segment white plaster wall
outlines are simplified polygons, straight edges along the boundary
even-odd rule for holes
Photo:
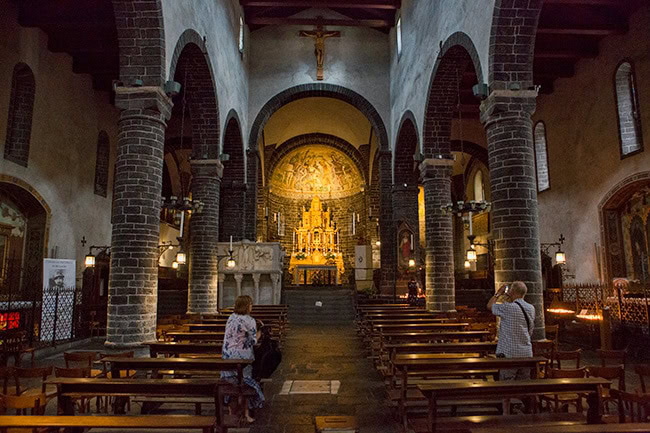
[[[577,282],[598,281],[598,271],[594,244],[601,245],[598,206],[605,195],[620,181],[632,174],[650,169],[650,42],[647,31],[650,26],[650,8],[645,8],[632,17],[628,35],[607,37],[600,45],[600,54],[596,59],[580,61],[575,78],[556,80],[554,94],[539,96],[535,121],[543,120],[546,124],[550,179],[550,189],[539,194],[540,236],[542,242],[555,242],[562,232],[567,238],[565,245],[569,273],[574,274]],[[632,60],[635,67],[641,110],[645,152],[621,160],[614,86],[614,74],[618,64],[625,58]]]
[[[393,134],[391,142],[395,144],[400,120],[407,110],[411,110],[417,119],[421,143],[422,142],[424,118],[429,86],[435,62],[440,51],[440,45],[446,41],[449,36],[457,32],[464,32],[473,40],[480,59],[483,77],[479,77],[479,81],[487,82],[490,33],[495,0],[402,0],[401,16],[402,20],[402,52],[398,58],[395,40],[395,28],[390,32],[391,60],[391,122]]]
[[[46,47],[48,37],[38,29],[20,27],[17,23],[17,11],[13,2],[3,2],[0,11],[0,95],[0,173],[18,178],[30,185],[41,195],[52,210],[49,234],[48,253],[56,249],[58,258],[77,259],[77,276],[83,269],[83,259],[90,245],[109,245],[111,238],[111,213],[113,170],[117,145],[118,111],[109,104],[109,94],[93,90],[90,75],[72,74],[72,58],[66,54],[49,52]],[[36,86],[28,168],[3,159],[13,67],[19,62],[25,62],[34,72]],[[106,198],[94,194],[94,187],[97,135],[103,128],[110,137],[111,150],[109,170],[108,193]],[[84,249],[80,242],[83,235],[89,243]]]
[[[245,35],[245,51],[243,57],[238,49],[240,5],[237,0],[162,0],[165,37],[166,63],[167,74],[169,79],[171,62],[178,40],[185,30],[192,29],[202,36],[206,37],[207,50],[213,71],[219,110],[221,135],[220,140],[222,149],[226,117],[232,108],[239,114],[243,138],[248,128],[248,81],[247,62],[251,41],[249,35]]]
[[[327,26],[326,30],[341,31],[341,38],[328,38],[325,43],[324,79],[321,83],[343,86],[358,93],[370,102],[380,115],[390,137],[389,63],[390,59],[388,35],[379,31],[368,28]],[[251,124],[264,105],[277,94],[287,89],[298,85],[316,83],[316,59],[314,53],[314,39],[298,36],[300,30],[312,28],[307,26],[268,26],[251,32],[249,119]],[[328,10],[310,9],[293,17],[312,18],[319,16],[344,19],[347,18]],[[246,132],[245,139],[248,140],[250,130]]]

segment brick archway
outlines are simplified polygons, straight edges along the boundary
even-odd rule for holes
[[[542,6],[544,0],[496,0],[494,7],[490,41],[488,80],[491,90],[502,90],[506,89],[517,90],[524,90],[533,88],[533,57],[537,27]],[[519,89],[512,87],[517,85]]]
[[[426,241],[426,279],[427,309],[447,311],[455,310],[454,243],[452,216],[443,211],[442,207],[451,201],[451,179],[453,162],[451,143],[452,116],[459,97],[458,90],[464,72],[472,65],[476,77],[481,77],[482,71],[477,52],[470,38],[462,33],[455,33],[443,44],[440,54],[433,69],[425,112],[422,152],[425,159],[420,168],[421,179],[424,186],[426,221],[425,237]]]
[[[120,63],[120,79],[125,86],[132,86],[136,79],[141,79],[144,86],[160,86],[164,84],[165,78],[165,41],[164,24],[161,0],[140,0],[136,2],[129,0],[112,0],[118,40]]]
[[[367,117],[374,129],[375,133],[379,139],[381,150],[389,150],[389,144],[387,132],[384,123],[379,114],[369,101],[359,94],[347,88],[337,85],[321,83],[299,85],[285,90],[272,98],[263,106],[252,125],[248,145],[250,149],[256,149],[259,139],[266,124],[270,117],[281,107],[291,102],[301,99],[311,97],[327,97],[340,100],[348,103],[356,108]]]
[[[179,110],[182,110],[183,98],[187,101],[187,115],[192,121],[192,159],[216,159],[220,152],[220,131],[218,102],[214,82],[214,75],[208,55],[202,50],[203,40],[196,31],[189,29],[182,34],[176,45],[170,68],[170,77],[181,84],[181,93],[174,98],[175,107],[174,114],[180,114]]]
[[[221,184],[220,203],[219,241],[223,242],[228,241],[231,235],[235,240],[240,240],[245,237],[244,230],[246,194],[247,194],[245,158],[243,150],[243,143],[239,117],[235,111],[231,110],[228,114],[223,137],[223,153],[228,155],[229,159],[224,162],[223,178]]]
[[[632,195],[639,189],[650,185],[650,171],[644,171],[628,176],[609,190],[598,205],[598,210],[601,240],[603,247],[602,253],[604,266],[603,273],[603,280],[607,282],[617,277],[626,277],[627,275],[619,274],[620,268],[616,261],[621,259],[623,250],[622,234],[620,231],[620,221],[619,210]]]
[[[419,175],[414,158],[419,150],[418,133],[415,118],[411,111],[407,111],[402,118],[399,131],[397,137],[395,148],[393,173],[394,175],[394,183],[397,185],[405,184],[417,185]]]
[[[477,159],[481,162],[488,168],[488,150],[484,147],[476,143],[463,140],[462,145],[462,151],[472,157]],[[461,152],[461,144],[460,140],[451,140],[450,143],[452,152]]]

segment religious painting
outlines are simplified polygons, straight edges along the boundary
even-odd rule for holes
[[[644,282],[648,279],[648,254],[646,243],[644,226],[641,217],[637,215],[632,220],[630,228],[630,236],[632,260],[632,265],[634,273],[634,279]]]
[[[619,207],[623,246],[623,250],[620,255],[624,258],[627,271],[624,277],[634,281],[638,281],[642,283],[650,281],[650,260],[648,256],[648,247],[647,228],[650,212],[650,204],[647,199],[648,189],[640,189],[634,193],[624,202]],[[611,243],[609,246],[611,251]]]
[[[397,233],[398,259],[398,266],[401,268],[409,268],[409,260],[415,258],[414,253],[414,249],[415,249],[413,232],[406,223],[400,223]]]
[[[292,150],[279,161],[271,175],[270,184],[273,193],[288,198],[310,198],[317,194],[322,197],[333,198],[346,197],[360,192],[364,182],[360,172],[353,161],[341,151],[325,145],[311,145]]]

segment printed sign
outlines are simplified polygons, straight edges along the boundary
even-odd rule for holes
[[[44,259],[43,274],[44,287],[43,292],[40,335],[40,341],[64,340],[72,338],[72,321],[76,287],[75,260],[61,259]]]

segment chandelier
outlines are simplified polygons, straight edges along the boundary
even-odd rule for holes
[[[464,150],[463,128],[462,119],[462,110],[460,88],[460,82],[459,69],[456,70],[457,98],[457,106],[459,126],[460,152],[461,156],[463,188],[463,200],[448,203],[440,207],[445,213],[452,214],[456,214],[459,218],[466,214],[469,214],[470,221],[473,213],[480,213],[489,210],[490,206],[490,203],[484,200],[466,200],[466,188],[465,176],[466,164]]]

